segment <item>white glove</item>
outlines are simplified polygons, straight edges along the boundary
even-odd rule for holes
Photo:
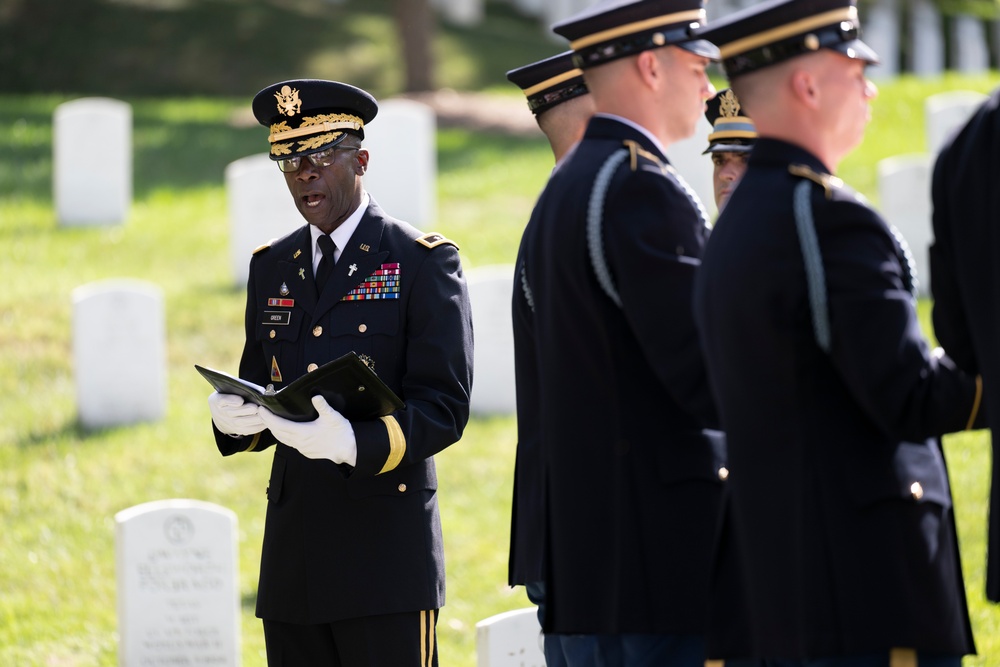
[[[207,398],[213,421],[218,429],[222,432],[235,437],[255,434],[263,431],[266,427],[259,415],[257,405],[247,402],[240,396],[233,394],[223,394],[216,391]]]
[[[331,407],[321,395],[315,395],[311,402],[319,414],[317,418],[310,422],[295,422],[277,416],[262,406],[259,411],[260,416],[266,426],[279,441],[295,449],[308,458],[315,459],[328,459],[336,463],[344,463],[355,466],[357,457],[357,448],[355,434],[349,420]]]

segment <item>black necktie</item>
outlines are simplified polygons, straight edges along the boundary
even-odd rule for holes
[[[334,254],[336,246],[329,235],[321,234],[318,238],[318,244],[322,253],[322,257],[319,263],[315,279],[318,294],[322,293],[323,289],[331,274],[334,266]]]

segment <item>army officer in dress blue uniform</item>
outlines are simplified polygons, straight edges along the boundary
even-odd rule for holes
[[[746,173],[714,228],[696,282],[695,311],[728,444],[730,470],[713,568],[710,601],[709,656],[737,666],[741,659],[787,660],[794,664],[826,666],[960,665],[962,655],[973,652],[949,486],[938,435],[980,425],[978,379],[960,372],[948,357],[930,349],[920,330],[907,254],[880,215],[834,174],[840,161],[861,141],[876,91],[864,71],[878,56],[858,38],[859,22],[854,0],[783,0],[758,5],[715,23],[704,35],[720,47],[727,76],[759,133]]]
[[[383,212],[361,186],[370,156],[361,146],[364,128],[376,116],[377,104],[367,92],[339,82],[296,79],[267,86],[253,100],[257,120],[270,130],[270,150],[307,225],[258,249],[252,257],[247,291],[246,340],[239,368],[241,378],[278,389],[323,364],[350,352],[358,353],[405,403],[405,408],[379,419],[350,422],[318,396],[312,400],[320,416],[312,422],[287,421],[231,395],[214,394],[209,398],[218,448],[225,455],[274,447],[256,612],[263,621],[270,667],[333,665],[348,667],[436,666],[436,612],[444,603],[445,577],[433,455],[458,440],[468,419],[472,369],[472,336],[469,300],[456,246],[437,234],[424,234]]]
[[[701,0],[605,1],[553,28],[569,40],[597,108],[582,140],[550,179],[534,209],[521,245],[523,289],[531,293],[531,350],[517,349],[518,386],[537,384],[539,441],[542,449],[545,546],[543,578],[546,586],[545,632],[564,635],[590,652],[567,651],[570,667],[597,665],[702,664],[708,565],[721,486],[724,449],[719,433],[706,430],[715,415],[691,313],[691,287],[708,231],[703,207],[666,159],[666,145],[692,135],[714,91],[704,71],[718,51],[709,44],[692,40],[690,30],[705,18]],[[536,360],[535,367],[522,363],[526,352]]]
[[[1000,108],[1000,92],[998,88],[977,111],[960,132],[948,142],[937,158],[932,183],[934,244],[930,248],[931,290],[934,298],[933,323],[938,340],[960,367],[970,373],[981,373],[984,379],[986,407],[993,436],[992,477],[986,595],[992,602],[1000,602],[1000,442],[1000,324],[997,315],[1000,304],[1000,278],[994,269],[1000,244],[997,223],[1000,218]]]

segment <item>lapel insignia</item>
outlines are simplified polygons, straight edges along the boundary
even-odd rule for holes
[[[301,254],[302,253],[301,249],[297,249],[293,255],[293,259],[297,259]]]
[[[357,264],[351,264],[349,268],[348,276],[352,276],[357,270],[358,269]]]
[[[349,301],[387,299],[400,299],[401,275],[400,263],[385,263],[361,283],[341,298],[341,301]]]
[[[363,252],[370,252],[370,245],[366,244],[362,244],[361,243],[360,248]]]
[[[286,283],[283,282],[281,286],[280,285],[279,294],[282,296],[287,296],[290,292],[290,291]]]
[[[299,277],[303,280],[305,280],[305,269],[303,268],[299,268],[298,273]]]

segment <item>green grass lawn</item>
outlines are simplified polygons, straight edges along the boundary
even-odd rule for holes
[[[122,509],[151,500],[176,497],[201,499],[231,508],[239,518],[240,588],[243,604],[243,665],[264,666],[262,633],[253,613],[270,456],[219,457],[211,436],[206,398],[210,389],[192,367],[196,363],[235,371],[242,342],[243,292],[229,276],[228,223],[222,173],[227,162],[264,149],[263,130],[231,123],[249,100],[213,99],[134,99],[135,199],[129,222],[113,228],[59,228],[51,199],[51,113],[61,96],[10,96],[0,98],[0,377],[0,666],[108,666],[117,664],[113,515]],[[492,614],[528,605],[522,591],[505,586],[515,431],[514,417],[472,420],[462,441],[439,456],[440,498],[448,571],[448,601],[438,623],[442,666],[474,667],[476,622]],[[85,433],[76,424],[70,333],[72,289],[90,281],[121,276],[157,283],[164,292],[168,332],[169,407],[160,422]],[[439,222],[431,228],[458,241],[467,266],[512,262],[523,225],[552,164],[544,138],[514,138],[448,129],[439,132]],[[970,605],[980,654],[965,665],[1000,665],[1000,610],[983,601],[983,557],[989,461],[988,435],[982,432],[947,438]],[[892,154],[923,150],[922,99],[949,87],[989,91],[1000,78],[906,81],[883,85],[865,145],[846,161],[841,176],[875,200],[875,162]]]

